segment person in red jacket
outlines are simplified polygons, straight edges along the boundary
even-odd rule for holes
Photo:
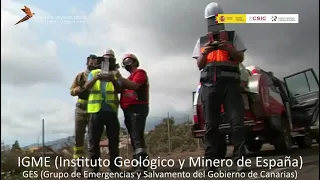
[[[121,107],[124,113],[125,123],[126,126],[131,139],[131,143],[134,151],[133,154],[134,159],[142,160],[148,157],[146,150],[146,146],[144,136],[145,127],[146,121],[149,111],[149,83],[147,74],[145,70],[139,68],[139,62],[137,57],[133,54],[126,54],[123,58],[122,65],[129,73],[130,71],[130,76],[126,79],[127,78],[120,77],[123,87],[126,90],[121,94],[120,103]],[[133,167],[135,172],[139,172],[146,171],[148,167],[144,167],[142,164],[136,167]]]

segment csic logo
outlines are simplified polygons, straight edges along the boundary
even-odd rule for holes
[[[267,20],[267,17],[265,16],[254,16],[250,17],[250,20],[257,21],[263,21]]]

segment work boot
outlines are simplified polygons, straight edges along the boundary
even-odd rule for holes
[[[140,174],[144,172],[145,170],[141,167],[136,167],[134,171],[133,172],[134,177],[135,176],[140,173]]]
[[[74,172],[77,173],[82,172],[82,167],[80,167],[76,166],[75,168],[74,166]]]
[[[120,169],[121,168],[116,165],[118,163],[112,164],[114,163],[110,164],[109,168],[111,172],[122,172],[122,170]],[[111,161],[114,162],[114,160]]]
[[[74,172],[76,174],[81,173],[80,177],[83,177],[83,174],[82,167],[74,167],[73,173]]]
[[[145,159],[149,158],[148,157],[147,153],[141,153],[136,156],[140,159],[141,156],[142,161]],[[141,164],[140,167],[143,171],[147,171],[149,167],[148,166],[144,166],[144,164]]]
[[[87,173],[91,175],[86,178],[88,179],[96,179],[97,177],[96,176],[97,172],[98,174],[100,170],[99,167],[91,167],[89,168],[90,170],[89,169],[90,173]]]
[[[135,175],[139,173],[143,173],[144,171],[148,171],[148,169],[149,167],[142,165],[144,164],[139,164],[136,168],[135,166],[135,170],[133,172],[134,176]],[[147,153],[143,153],[145,152],[141,153],[140,153],[136,155],[136,158],[140,160],[141,157],[142,162],[145,158],[146,160],[148,156]]]
[[[144,164],[139,164],[136,168],[135,166],[135,170],[133,172],[134,176],[135,175],[139,173],[143,173],[144,171],[148,171],[148,167],[143,165]],[[146,153],[138,153],[140,154],[136,155],[136,158],[140,160],[141,157],[142,162],[145,158],[146,160],[148,156]]]
[[[134,172],[136,169],[137,168],[133,166],[129,168],[131,169],[127,170],[130,172]],[[132,158],[132,160],[137,159],[137,155],[134,154]]]
[[[81,174],[81,178],[82,176],[83,172],[82,169],[83,165],[80,160],[79,164],[79,166],[76,166],[74,167],[74,171],[77,175],[80,171]],[[79,161],[80,159],[77,160]]]
[[[96,175],[97,176],[96,174],[100,171],[95,170],[92,170],[90,174],[89,172],[88,175],[87,179],[97,179]]]

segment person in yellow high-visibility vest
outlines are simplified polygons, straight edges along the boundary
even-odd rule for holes
[[[90,91],[88,100],[87,111],[91,116],[89,120],[88,130],[89,136],[89,157],[92,161],[96,160],[100,158],[100,141],[105,125],[108,141],[110,164],[109,168],[113,172],[119,172],[120,168],[115,165],[115,160],[119,155],[119,142],[120,124],[118,118],[118,112],[119,102],[118,95],[122,90],[120,81],[118,81],[115,74],[110,73],[106,75],[100,73],[102,69],[97,69],[90,72],[87,81],[85,85],[85,89]],[[104,56],[104,61],[109,61],[110,65],[115,63],[115,59],[113,50],[108,50]],[[94,167],[90,167],[94,173],[99,172],[99,165]]]

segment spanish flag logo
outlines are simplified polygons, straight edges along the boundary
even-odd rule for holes
[[[246,23],[246,14],[217,14],[216,17],[216,23],[224,23],[241,24]]]

